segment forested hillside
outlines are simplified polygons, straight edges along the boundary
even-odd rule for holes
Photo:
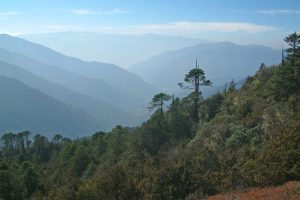
[[[98,132],[89,137],[73,140],[57,135],[52,138],[36,135],[30,138],[30,133],[26,132],[4,134],[1,139],[0,188],[1,199],[68,199],[73,200],[96,199],[127,200],[140,199],[182,199],[195,200],[211,195],[249,187],[278,185],[290,180],[300,180],[300,34],[294,33],[284,39],[290,47],[282,63],[275,66],[266,66],[262,63],[255,75],[248,78],[241,89],[236,89],[234,80],[221,92],[203,100],[198,86],[208,86],[212,84],[202,70],[197,67],[182,75],[182,88],[192,88],[192,94],[181,99],[162,93],[155,95],[148,108],[157,109],[150,119],[139,127],[131,128],[118,126],[109,132]],[[169,99],[171,102],[167,109],[164,105]]]

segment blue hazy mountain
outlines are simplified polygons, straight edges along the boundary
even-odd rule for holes
[[[280,50],[274,49],[269,47],[257,45],[238,45],[228,42],[223,42],[221,43],[207,43],[194,46],[173,51],[169,51],[157,56],[152,57],[144,62],[134,65],[130,70],[134,72],[147,81],[159,88],[169,92],[175,92],[179,90],[178,83],[183,81],[185,75],[190,69],[195,67],[195,62],[197,58],[200,68],[204,69],[206,76],[213,82],[214,86],[221,86],[235,78],[236,81],[241,80],[250,75],[255,73],[263,61],[267,65],[276,64],[280,62],[281,58],[281,54]]]
[[[84,95],[92,97],[98,99],[101,103],[101,101],[105,101],[110,102],[116,104],[120,104],[127,101],[133,100],[130,96],[115,88],[110,85],[104,81],[100,79],[94,79],[71,72],[55,66],[51,66],[37,61],[29,57],[16,53],[12,53],[6,50],[0,49],[0,60],[15,65],[20,66],[25,69],[35,74],[53,82],[75,91]]]
[[[125,124],[130,125],[134,123],[135,117],[121,109],[108,103],[76,92],[58,84],[52,82],[28,71],[23,68],[0,61],[0,75],[16,79],[30,87],[37,89],[46,94],[58,100],[74,107],[79,108],[83,110],[91,115],[97,119],[97,127],[94,127],[100,130],[109,130],[114,126],[118,124]],[[6,58],[18,58],[13,56],[15,54],[4,51],[0,49],[0,60],[4,60],[2,56],[6,57],[5,61],[10,59]]]
[[[25,86],[31,88],[71,109],[78,110],[74,113],[81,115],[90,117],[91,123],[84,123],[78,132],[74,132],[75,136],[80,130],[84,134],[88,132],[83,129],[94,131],[99,130],[108,130],[117,125],[132,126],[138,125],[148,117],[149,113],[146,106],[156,89],[133,73],[127,71],[117,66],[109,64],[94,62],[87,62],[74,58],[66,56],[41,45],[35,44],[22,39],[2,34],[0,37],[0,75],[17,80]],[[70,134],[67,129],[60,127],[62,123],[57,123],[58,128],[65,134]],[[12,126],[12,130],[21,130],[25,127]],[[34,124],[33,127],[27,126],[27,130],[38,130]],[[15,113],[15,117],[22,116],[22,110]],[[67,124],[72,127],[74,120]],[[52,129],[45,129],[48,134]],[[47,104],[44,104],[44,109],[47,110]],[[10,112],[15,112],[12,108]],[[14,107],[8,106],[7,109]],[[49,104],[50,108],[53,105]]]
[[[39,75],[50,79],[69,88],[94,97],[102,98],[106,101],[119,105],[130,110],[134,110],[136,106],[149,101],[149,100],[155,92],[155,88],[133,73],[129,72],[118,66],[110,64],[95,62],[86,62],[79,59],[67,56],[43,46],[29,42],[25,40],[7,35],[0,35],[0,47],[8,51],[24,55],[39,62],[37,65],[40,65],[40,69],[35,66],[35,74],[39,69]],[[63,70],[69,73],[63,73]],[[81,79],[85,77],[85,81]]]
[[[84,135],[90,134],[97,130],[96,128],[98,122],[92,116],[81,110],[63,103],[43,93],[36,89],[31,88],[17,80],[0,75],[0,90],[1,94],[0,105],[0,131],[1,133],[13,131],[14,132],[27,130],[44,135],[51,136],[58,133],[73,138]],[[5,63],[1,62],[1,66],[5,65]]]
[[[88,32],[58,32],[56,33],[43,33],[20,35],[20,37],[24,38],[36,43],[42,44],[63,53],[87,60],[95,60],[103,62],[113,63],[127,68],[132,65],[143,61],[151,57],[162,53],[168,50],[173,50],[194,45],[204,41],[200,39],[195,39],[176,36],[165,36],[152,34],[136,35],[108,34]]]

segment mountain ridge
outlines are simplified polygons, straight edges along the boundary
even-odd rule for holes
[[[0,118],[0,132],[22,131],[27,130],[36,133],[41,133],[48,136],[52,136],[57,133],[60,133],[72,138],[77,138],[75,137],[91,134],[97,130],[96,126],[97,122],[94,118],[83,111],[63,103],[43,93],[36,89],[31,88],[16,79],[7,77],[0,75],[0,90],[3,95],[2,96],[0,102],[1,113]]]
[[[120,90],[129,94],[135,95],[135,98],[141,98],[140,96],[142,95],[142,99],[147,100],[152,96],[155,90],[151,85],[143,80],[135,74],[124,69],[116,65],[104,63],[96,62],[87,62],[80,59],[64,55],[60,53],[42,45],[33,43],[20,38],[14,37],[7,35],[2,34],[0,37],[0,47],[9,51],[22,54],[33,59],[46,64],[59,67],[65,70],[92,78],[102,79],[110,85]],[[136,96],[136,93],[132,94],[132,91],[136,91],[140,94]],[[128,83],[132,89],[128,90]],[[116,83],[116,78],[120,82]]]
[[[132,65],[147,59],[152,56],[159,54],[169,49],[178,49],[186,46],[190,46],[205,41],[202,39],[190,38],[179,36],[170,36],[155,34],[132,35],[128,34],[110,34],[90,32],[74,32],[69,31],[65,32],[45,33],[19,35],[19,37],[24,38],[30,41],[40,43],[72,56],[79,57],[85,60],[96,60],[111,63],[127,68]]]
[[[263,61],[267,65],[279,63],[281,59],[281,51],[261,45],[239,45],[229,42],[222,42],[220,43],[205,43],[172,51],[168,51],[160,55],[155,56],[142,63],[135,65],[130,68],[131,71],[137,74],[145,80],[152,83],[155,86],[163,90],[170,92],[175,92],[180,89],[176,86],[178,82],[182,82],[184,76],[189,70],[195,66],[195,62],[197,59],[199,65],[205,72],[207,77],[212,81],[215,86],[221,85],[232,80],[232,79],[239,80],[243,79],[250,75],[253,75]],[[171,79],[165,79],[166,75],[173,78]]]
[[[123,123],[127,124],[124,119],[130,120],[129,114],[122,110],[106,102],[101,101],[88,96],[83,95],[43,78],[28,71],[21,67],[3,62],[0,57],[0,75],[16,79],[22,82],[32,88],[38,89],[43,93],[48,95],[62,102],[83,110],[94,116],[97,120],[99,124],[98,129],[101,130],[107,130],[118,124],[122,123],[123,118]],[[4,52],[0,50],[0,56]],[[106,117],[103,116],[106,115]]]

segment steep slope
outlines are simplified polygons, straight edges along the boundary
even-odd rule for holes
[[[66,56],[43,46],[29,42],[25,40],[7,35],[2,34],[0,37],[0,48],[2,48],[12,52],[23,54],[36,60],[46,64],[60,67],[66,70],[74,72],[92,78],[101,79],[108,83],[108,84],[121,91],[125,95],[120,95],[116,99],[124,97],[131,97],[131,101],[141,102],[142,101],[148,101],[155,91],[152,86],[144,81],[136,75],[121,68],[115,65],[108,64],[96,62],[87,62],[71,57]],[[128,103],[127,101],[122,103]]]
[[[67,142],[61,140],[49,141],[43,137],[43,143],[36,148],[40,138],[34,136],[30,147],[24,147],[23,140],[16,140],[15,146],[11,145],[15,138],[22,138],[27,137],[17,134],[7,134],[2,139],[3,143],[0,147],[0,152],[4,159],[1,169],[2,177],[2,186],[6,184],[8,179],[17,184],[8,192],[19,194],[27,189],[23,184],[18,182],[29,169],[24,167],[25,163],[35,170],[35,176],[40,178],[38,183],[45,187],[37,187],[32,198],[38,195],[50,199],[69,199],[72,193],[72,199],[117,199],[121,196],[127,199],[185,199],[194,200],[203,199],[211,195],[226,194],[222,196],[211,196],[210,199],[299,199],[300,161],[300,83],[299,63],[294,65],[285,64],[281,66],[267,68],[263,67],[253,76],[248,78],[240,90],[231,89],[212,96],[201,102],[199,111],[200,119],[198,124],[191,121],[192,108],[191,98],[173,99],[170,108],[161,116],[159,110],[147,121],[139,127],[129,128],[118,126],[108,133],[98,132],[89,137]],[[275,189],[266,188],[257,190],[253,187],[266,187],[280,185],[288,181],[294,181]],[[49,156],[43,157],[42,164],[36,155],[41,155],[41,150]],[[249,193],[226,193],[232,191],[241,191],[241,189]],[[114,196],[117,185],[119,192]],[[22,157],[26,162],[19,162]]]
[[[133,119],[134,118],[124,111],[110,104],[85,95],[82,95],[60,85],[54,83],[32,73],[20,67],[13,65],[0,61],[0,74],[7,77],[14,78],[24,83],[32,88],[37,89],[46,94],[58,100],[73,106],[81,109],[92,115],[97,119],[98,123],[97,129],[101,130],[107,130],[118,124],[131,124]],[[0,57],[5,56],[9,57],[7,53],[6,53],[0,49]]]
[[[156,86],[166,90],[174,92],[178,89],[177,83],[183,81],[184,76],[189,70],[195,66],[195,60],[198,59],[200,66],[205,72],[207,77],[212,80],[215,86],[222,85],[226,82],[230,81],[231,79],[240,80],[254,73],[259,67],[262,61],[263,62],[268,65],[280,62],[280,51],[268,47],[252,45],[242,46],[227,42],[222,43],[209,43],[167,52],[158,56],[153,57],[145,62],[138,64],[132,67],[131,70],[147,81],[150,82]]]
[[[74,138],[80,135],[90,134],[97,130],[97,123],[95,119],[83,111],[67,105],[48,96],[35,89],[33,89],[16,80],[2,76],[0,76],[0,89],[1,93],[0,106],[0,132],[2,133],[10,131],[20,131],[27,130],[49,136],[58,133],[65,135],[65,136]]]
[[[100,79],[90,78],[68,71],[56,66],[51,66],[37,61],[21,54],[16,53],[12,53],[6,50],[0,49],[0,60],[11,64],[20,66],[25,69],[31,72],[49,80],[53,82],[64,86],[77,92],[97,99],[103,101],[110,102],[115,105],[121,105],[125,102],[130,102],[135,100],[134,98],[108,84],[104,81]]]

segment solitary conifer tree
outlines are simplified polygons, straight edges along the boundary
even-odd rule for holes
[[[206,79],[204,71],[198,67],[197,61],[196,59],[196,64],[195,68],[191,69],[188,74],[186,74],[184,79],[185,83],[178,83],[179,86],[184,89],[192,89],[194,90],[193,95],[194,107],[192,115],[193,121],[197,123],[199,122],[198,110],[200,97],[202,95],[200,90],[200,86],[211,86],[212,84],[212,82],[211,81]]]

